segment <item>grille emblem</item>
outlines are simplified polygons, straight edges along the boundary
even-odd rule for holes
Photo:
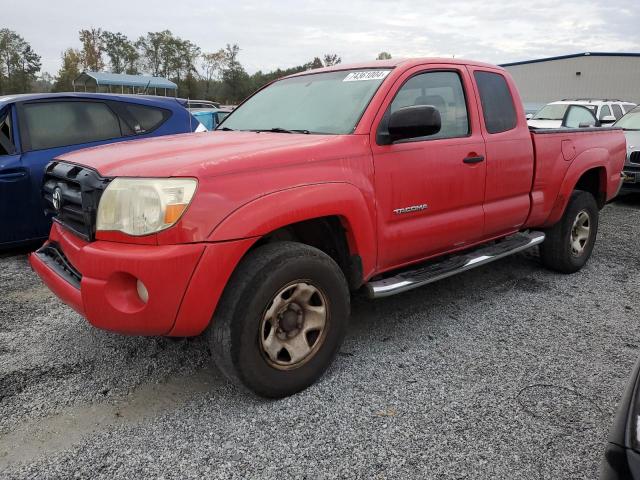
[[[52,203],[55,210],[58,211],[61,209],[62,203],[62,192],[60,188],[61,187],[56,187],[52,195]]]

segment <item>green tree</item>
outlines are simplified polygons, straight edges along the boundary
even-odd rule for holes
[[[57,75],[56,81],[53,85],[52,90],[54,92],[66,92],[73,91],[73,81],[79,76],[82,65],[82,55],[80,51],[76,49],[68,48],[62,55],[62,65]]]
[[[107,31],[103,31],[102,36],[104,50],[109,60],[111,72],[117,73],[138,74],[137,62],[140,56],[134,44],[123,34],[119,32],[115,33]]]
[[[30,44],[14,31],[5,28],[0,30],[0,94],[11,93],[24,93],[30,91],[32,82],[34,82],[41,67],[41,57],[34,52]]]
[[[202,54],[202,64],[201,64],[204,74],[204,78],[206,85],[205,95],[209,97],[213,81],[220,78],[225,59],[225,51],[221,49],[215,52]]]
[[[391,54],[385,51],[381,52],[380,52],[377,57],[377,60],[388,60],[392,58]]]
[[[324,67],[324,65],[322,61],[319,57],[315,57],[312,61],[304,65],[304,70],[307,70],[320,68]]]
[[[251,91],[251,85],[250,78],[242,66],[238,59],[240,48],[237,44],[227,44],[224,50],[224,64],[222,72],[222,77],[224,101],[238,102],[245,98]]]
[[[84,29],[79,31],[79,37],[82,45],[81,54],[82,66],[85,70],[98,72],[104,69],[105,65],[103,55],[105,46],[101,28],[92,28],[90,29]]]
[[[324,62],[324,66],[328,67],[331,66],[336,65],[341,63],[341,57],[334,53],[330,53],[332,54],[325,54],[323,58]]]

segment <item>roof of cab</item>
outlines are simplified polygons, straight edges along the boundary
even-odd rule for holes
[[[471,60],[450,58],[426,57],[424,58],[397,58],[386,60],[376,60],[365,62],[346,64],[341,63],[333,66],[309,70],[290,75],[285,78],[325,72],[358,69],[375,69],[394,68],[400,66],[408,68],[421,65],[432,64],[469,65],[505,70],[501,67],[496,65]]]

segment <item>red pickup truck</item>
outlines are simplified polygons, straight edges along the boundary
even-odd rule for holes
[[[47,167],[43,189],[48,208],[57,214],[48,242],[30,257],[31,265],[53,292],[98,328],[136,335],[195,336],[207,331],[214,359],[225,376],[266,397],[284,397],[311,385],[331,363],[345,334],[350,308],[350,292],[363,289],[375,298],[406,291],[540,244],[542,264],[566,274],[579,270],[590,257],[596,237],[599,211],[618,192],[625,155],[624,133],[615,129],[529,130],[515,84],[502,68],[477,62],[446,59],[385,60],[309,71],[272,82],[245,101],[214,132],[182,135],[99,147],[61,156]]]

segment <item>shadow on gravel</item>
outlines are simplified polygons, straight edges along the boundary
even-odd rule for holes
[[[622,206],[627,206],[636,208],[640,210],[640,193],[630,193],[626,194],[622,194],[617,197],[614,201],[615,204]]]

